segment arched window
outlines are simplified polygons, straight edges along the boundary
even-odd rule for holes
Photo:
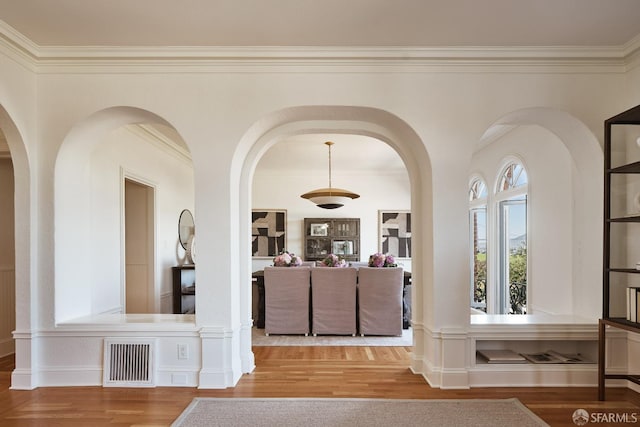
[[[483,180],[479,178],[474,178],[470,184],[469,195],[470,246],[471,250],[470,258],[471,262],[471,281],[470,285],[471,299],[471,307],[485,312],[487,311],[486,296],[487,250],[487,188]]]
[[[526,171],[522,165],[516,162],[511,162],[503,170],[500,176],[495,196],[496,206],[498,257],[497,269],[496,310],[499,314],[527,314],[527,209],[528,177]]]
[[[504,170],[501,177],[500,182],[498,189],[498,192],[505,191],[521,187],[527,184],[528,180],[526,172],[523,166],[517,163],[510,163]]]

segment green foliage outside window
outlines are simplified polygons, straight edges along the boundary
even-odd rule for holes
[[[521,246],[510,254],[509,267],[510,274],[509,277],[510,314],[526,314],[527,294],[526,296],[527,282],[527,249],[525,246]]]
[[[526,301],[527,297],[526,293],[527,285],[527,249],[523,245],[511,253],[509,263],[509,272],[510,270],[509,284],[510,314],[526,314]],[[486,276],[487,266],[485,253],[477,253],[474,265],[474,303],[486,303]]]

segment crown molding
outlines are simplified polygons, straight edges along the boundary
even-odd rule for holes
[[[312,68],[316,71],[358,71],[365,68],[370,72],[419,72],[427,70],[458,71],[511,71],[534,72],[538,70],[564,72],[625,72],[631,60],[640,54],[640,35],[621,46],[589,47],[562,46],[556,47],[514,47],[506,46],[484,47],[295,47],[252,46],[246,47],[141,47],[39,46],[0,19],[0,39],[2,46],[23,64],[38,73],[91,72],[109,73],[128,72],[237,72],[292,71],[292,67]]]
[[[163,134],[151,126],[145,124],[129,125],[126,128],[129,132],[146,141],[171,156],[189,165],[192,165],[192,160],[191,153],[186,149],[179,145],[174,141],[168,138]]]
[[[513,48],[509,47],[483,48],[349,48],[313,47],[307,48],[289,47],[201,48],[186,47],[182,48],[153,49],[131,48],[97,48],[85,49],[49,48],[46,56],[40,56],[37,61],[37,73],[52,74],[79,72],[86,73],[215,73],[310,72],[334,73],[357,72],[380,73],[463,72],[519,72],[526,73],[545,72],[568,73],[625,73],[627,66],[621,48]]]
[[[624,55],[626,59],[627,66],[627,70],[631,70],[640,66],[640,34],[634,38],[627,43],[624,47]]]
[[[36,72],[37,56],[37,46],[29,39],[25,37],[19,32],[0,19],[0,49],[9,56],[24,67],[32,71]]]

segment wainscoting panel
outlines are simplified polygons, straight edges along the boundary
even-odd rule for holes
[[[15,269],[7,267],[0,267],[0,357],[14,353],[15,347],[12,333],[15,329]]]

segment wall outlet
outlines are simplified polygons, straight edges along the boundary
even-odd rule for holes
[[[186,344],[178,344],[178,359],[188,359],[188,345]]]

